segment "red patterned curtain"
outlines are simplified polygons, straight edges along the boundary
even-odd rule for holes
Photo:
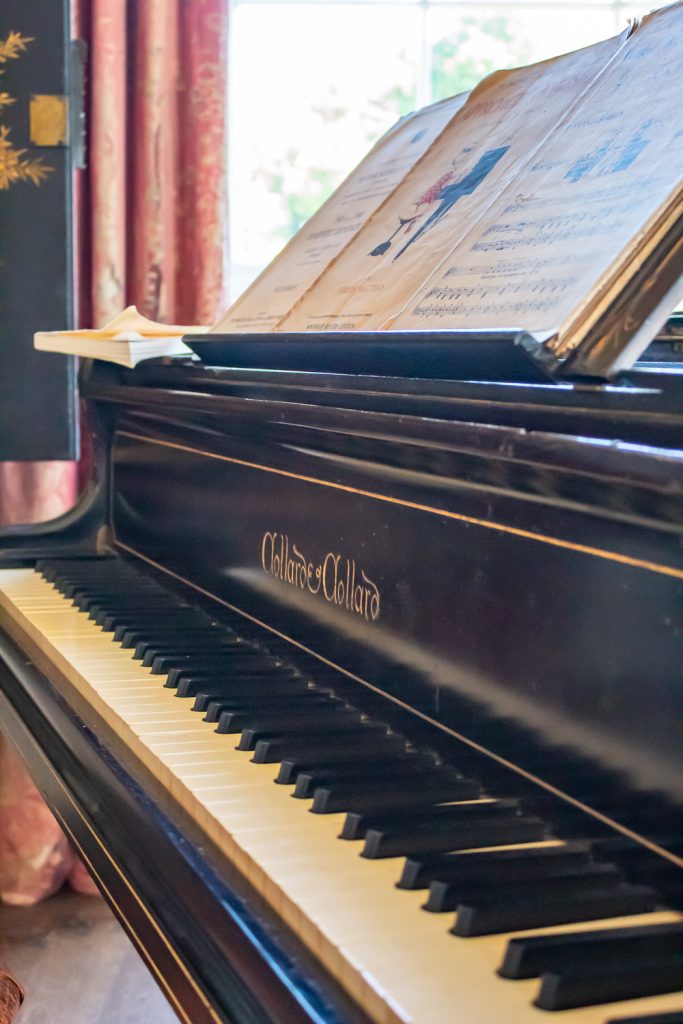
[[[226,194],[227,0],[142,0],[128,5],[118,0],[80,0],[80,32],[91,43],[90,166],[83,234],[92,259],[84,264],[81,285],[87,317],[97,327],[131,302],[150,318],[177,323],[210,323],[224,307],[227,252]]]
[[[130,303],[152,319],[177,323],[212,323],[225,306],[226,240],[226,140],[225,136],[227,0],[75,0],[74,31],[88,46],[88,165],[76,184],[78,279],[76,283],[81,326],[100,326]],[[86,890],[91,886],[14,753],[0,738],[0,901],[30,903],[56,889],[67,877],[74,888]],[[76,501],[79,469],[76,463],[47,463],[0,463],[0,525],[42,521],[60,514]]]
[[[100,326],[130,303],[155,320],[189,324],[213,322],[224,307],[227,257],[226,144],[227,0],[78,0],[74,3],[74,33],[87,44],[88,118],[88,165],[77,183],[78,279],[76,283],[81,326]],[[73,505],[78,492],[78,473],[74,463],[0,463],[0,524],[46,521]]]

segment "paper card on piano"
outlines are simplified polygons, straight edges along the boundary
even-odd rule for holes
[[[146,359],[165,357],[192,357],[192,352],[181,340],[182,335],[204,333],[208,329],[204,326],[171,325],[154,322],[140,314],[135,306],[129,306],[101,328],[67,331],[38,332],[34,336],[34,346],[37,350],[67,354],[113,362],[131,368]]]

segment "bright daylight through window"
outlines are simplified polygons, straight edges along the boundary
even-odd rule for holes
[[[486,0],[453,3],[442,0],[405,0],[369,3],[364,0],[289,2],[285,0],[231,0],[230,111],[229,157],[231,248],[231,297],[235,299],[361,159],[378,137],[406,112],[470,88],[491,71],[536,61],[583,46],[623,30],[629,18],[647,13],[654,4],[607,2],[601,0],[491,3]]]

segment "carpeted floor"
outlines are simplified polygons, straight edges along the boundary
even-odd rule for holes
[[[0,960],[16,975],[26,990],[26,998],[15,1024],[172,1024],[176,1018],[136,951],[102,900],[65,892],[33,908],[0,907]]]

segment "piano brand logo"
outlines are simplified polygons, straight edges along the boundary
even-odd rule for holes
[[[377,586],[354,560],[331,551],[319,562],[309,561],[285,533],[265,531],[261,544],[261,564],[265,573],[301,590],[320,596],[327,602],[344,608],[368,621],[378,620],[380,613],[380,594]]]

